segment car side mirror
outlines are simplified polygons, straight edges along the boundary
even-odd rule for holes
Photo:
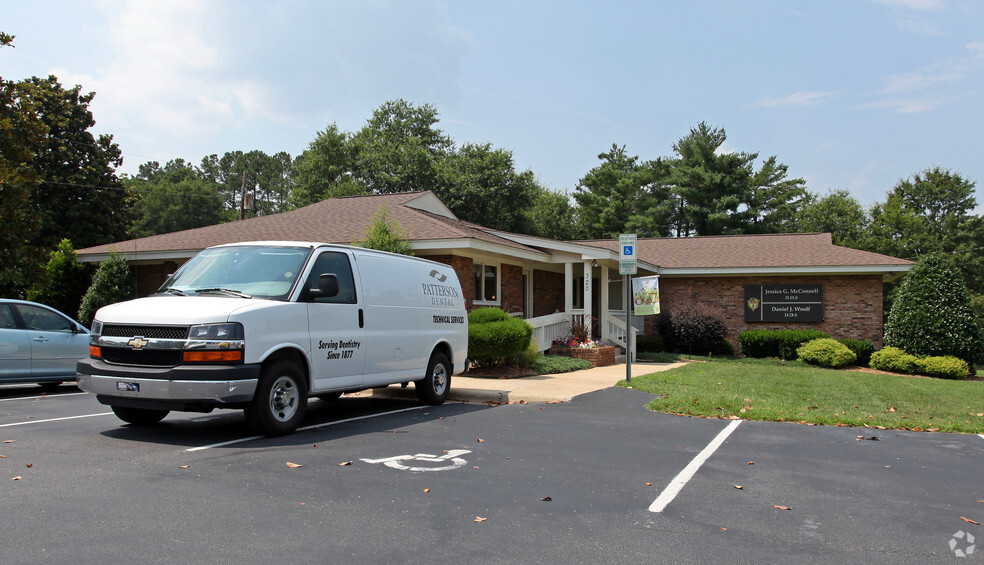
[[[339,293],[339,288],[337,276],[335,274],[327,273],[319,276],[317,289],[310,289],[309,294],[309,298],[329,298],[337,296]]]

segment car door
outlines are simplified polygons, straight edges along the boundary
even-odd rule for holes
[[[85,356],[88,349],[88,334],[72,320],[52,310],[40,306],[27,304],[17,304],[16,306],[25,325],[27,335],[31,345],[31,378],[62,377],[74,379],[76,362]]]
[[[11,305],[4,303],[0,303],[0,380],[9,379],[24,379],[30,375],[31,367],[31,347],[28,335],[25,330],[18,327],[14,314],[11,309]]]
[[[336,296],[307,298],[308,320],[311,342],[312,372],[312,392],[357,388],[362,385],[367,349],[357,274],[353,269],[349,254],[339,250],[324,250],[317,256],[306,282],[306,289],[317,289],[320,274],[334,274],[338,281],[339,292]]]

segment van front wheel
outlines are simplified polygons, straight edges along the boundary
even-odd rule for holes
[[[433,405],[443,404],[450,395],[451,371],[450,363],[445,355],[441,353],[434,353],[429,362],[425,378],[414,382],[416,393],[421,402]]]
[[[274,436],[288,434],[297,429],[303,420],[306,410],[308,389],[303,373],[296,364],[286,361],[279,361],[263,369],[253,401],[243,410],[246,418],[253,430],[263,435]]]

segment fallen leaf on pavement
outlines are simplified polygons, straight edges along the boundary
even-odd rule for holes
[[[961,517],[961,518],[963,521],[977,525],[981,525],[980,522],[975,521],[965,517]]]
[[[476,516],[474,521],[477,522],[482,522],[487,521],[487,518],[483,517],[480,517]]]
[[[18,480],[22,480],[22,477],[20,476],[16,476],[11,479],[11,480],[18,481]]]
[[[540,499],[540,501],[544,501],[547,502],[552,501],[552,498],[548,496]]]
[[[190,465],[182,465],[178,467],[182,469],[186,469],[190,467]]]
[[[4,440],[3,443],[6,444],[14,443],[17,441],[15,440]]]
[[[425,488],[423,492],[425,493],[429,493],[431,489],[427,488]]]
[[[743,489],[743,485],[733,484],[733,486],[736,489],[741,490]]]
[[[644,484],[646,484],[646,486],[653,486],[653,483],[649,482],[648,482]]]
[[[791,510],[791,507],[779,505],[774,505],[775,510],[776,509],[783,510]]]
[[[478,438],[477,441],[479,443],[483,443],[485,440],[481,438]]]
[[[293,468],[291,469],[303,467],[303,465],[290,462],[287,462],[286,465],[289,468]]]
[[[754,465],[755,464],[754,461],[750,461],[746,464],[750,465]]]
[[[347,466],[352,465],[353,462],[351,461],[345,461],[340,463],[339,462],[338,466]]]

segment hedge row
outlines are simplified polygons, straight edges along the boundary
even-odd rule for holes
[[[469,332],[468,349],[469,357],[484,364],[493,365],[499,364],[510,358],[522,354],[530,344],[533,332],[532,326],[523,319],[512,317],[502,310],[497,308],[483,308],[472,311],[469,315]]]
[[[899,373],[916,374],[940,378],[959,379],[967,378],[970,373],[967,362],[953,356],[939,356],[919,357],[908,353],[896,347],[886,347],[872,354],[870,364],[871,368]]]
[[[798,357],[796,352],[799,347],[808,342],[817,339],[830,338],[828,334],[815,330],[747,330],[739,334],[739,342],[742,354],[749,357],[762,358],[780,358],[790,360],[794,360]]]

